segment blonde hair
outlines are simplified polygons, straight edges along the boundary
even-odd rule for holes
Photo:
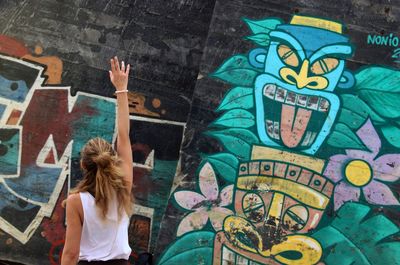
[[[132,213],[132,197],[128,191],[126,182],[124,178],[124,173],[121,167],[121,161],[112,147],[106,140],[97,137],[88,141],[81,151],[81,167],[83,174],[83,178],[78,184],[70,193],[89,192],[94,195],[96,206],[100,209],[102,217],[105,218],[108,211],[109,200],[116,197],[118,204],[118,212],[120,217],[124,209],[128,215]]]

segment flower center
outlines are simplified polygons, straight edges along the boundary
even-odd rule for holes
[[[364,186],[370,182],[372,178],[372,171],[370,165],[366,162],[362,160],[353,160],[349,163],[348,163],[345,169],[345,176],[348,182],[353,185],[359,187]]]

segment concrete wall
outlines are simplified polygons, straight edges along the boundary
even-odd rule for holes
[[[399,225],[400,132],[399,127],[400,46],[399,15],[400,5],[392,1],[259,1],[101,1],[78,0],[70,1],[0,1],[0,123],[0,259],[25,264],[59,264],[65,232],[65,213],[60,203],[79,179],[79,150],[86,141],[95,135],[114,141],[115,102],[106,71],[109,58],[115,54],[134,66],[130,90],[132,132],[131,136],[135,162],[135,210],[129,229],[131,246],[137,252],[154,252],[158,264],[400,264],[398,235]]]
[[[78,1],[0,1],[0,85],[1,154],[0,159],[0,260],[14,261],[23,264],[59,264],[65,233],[65,213],[60,204],[66,197],[68,191],[81,177],[79,170],[79,152],[83,144],[92,137],[101,136],[110,141],[114,141],[115,99],[113,95],[114,90],[108,79],[109,58],[116,55],[133,66],[129,90],[129,96],[132,128],[131,137],[135,163],[134,169],[135,185],[135,213],[132,217],[129,229],[131,246],[138,253],[146,251],[154,252],[161,222],[178,163],[184,128],[189,111],[199,65],[214,5],[212,1]]]
[[[216,1],[193,101],[182,151],[182,173],[175,181],[178,185],[171,198],[166,214],[158,251],[169,245],[159,260],[159,265],[186,264],[400,264],[398,235],[399,229],[399,168],[400,148],[398,123],[400,115],[398,106],[400,81],[399,63],[399,4],[389,1],[282,1]]]

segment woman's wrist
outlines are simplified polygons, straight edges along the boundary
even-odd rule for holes
[[[126,89],[122,90],[117,90],[116,89],[115,94],[118,94],[130,92]]]

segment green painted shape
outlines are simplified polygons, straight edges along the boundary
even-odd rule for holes
[[[233,155],[228,153],[216,153],[218,154],[211,155],[207,157],[206,158],[207,161],[211,163],[213,167],[223,179],[230,183],[235,183],[236,181],[237,169],[239,165],[239,161],[236,156]]]
[[[253,114],[248,111],[241,109],[234,109],[225,113],[220,117],[210,124],[210,126],[219,126],[228,127],[243,128],[247,128],[251,127],[255,125],[255,118]]]
[[[355,132],[352,131],[346,124],[342,123],[337,123],[333,128],[333,130],[329,137],[327,141],[327,144],[333,147],[348,149],[368,150],[367,148],[360,139]]]
[[[238,108],[247,109],[254,108],[253,89],[249,87],[236,87],[232,89],[231,89],[225,96],[217,109],[217,111],[228,110]]]
[[[398,242],[389,242],[379,243],[400,231],[398,227],[383,215],[376,215],[368,217],[371,207],[357,203],[345,203],[339,210],[337,215],[330,225],[321,229],[311,236],[319,241],[324,251],[324,261],[327,265],[334,264],[354,264],[361,265],[384,264],[400,264],[400,246]],[[389,252],[382,252],[382,250],[392,250]],[[384,255],[385,263],[381,262]]]
[[[346,124],[349,128],[354,129],[358,129],[367,121],[368,117],[372,120],[375,125],[379,125],[380,124],[385,123],[385,120],[381,117],[374,111],[362,100],[358,97],[354,95],[350,94],[344,94],[340,96],[342,101],[342,106],[341,111],[338,118],[338,122]]]
[[[357,82],[355,88],[359,97],[363,100],[376,112],[383,117],[388,118],[400,118],[400,71],[396,71],[385,67],[368,67],[359,72],[355,76]]]
[[[250,65],[246,56],[242,55],[235,55],[230,58],[223,63],[221,67],[216,70],[211,76],[222,80],[235,85],[248,87],[252,86],[256,77],[260,73],[256,69]]]
[[[281,19],[275,18],[270,18],[259,20],[252,20],[245,18],[244,17],[243,21],[247,24],[250,29],[254,34],[265,33],[269,33],[270,31],[275,29],[278,25],[283,23]]]
[[[207,231],[198,231],[187,234],[180,238],[172,244],[170,246],[164,253],[158,263],[158,265],[165,265],[188,264],[212,264],[213,252],[214,233]]]
[[[392,125],[386,125],[381,127],[382,133],[389,143],[398,148],[400,148],[400,128]]]
[[[256,135],[250,131],[246,129],[236,128],[231,128],[229,129],[205,132],[205,134],[218,140],[224,145],[225,149],[232,153],[236,155],[241,159],[249,159],[251,148],[252,145],[258,143],[259,141]]]
[[[245,38],[247,39],[257,44],[257,45],[264,46],[268,46],[270,42],[270,38],[269,34],[263,33],[259,33],[254,35],[248,36]]]

